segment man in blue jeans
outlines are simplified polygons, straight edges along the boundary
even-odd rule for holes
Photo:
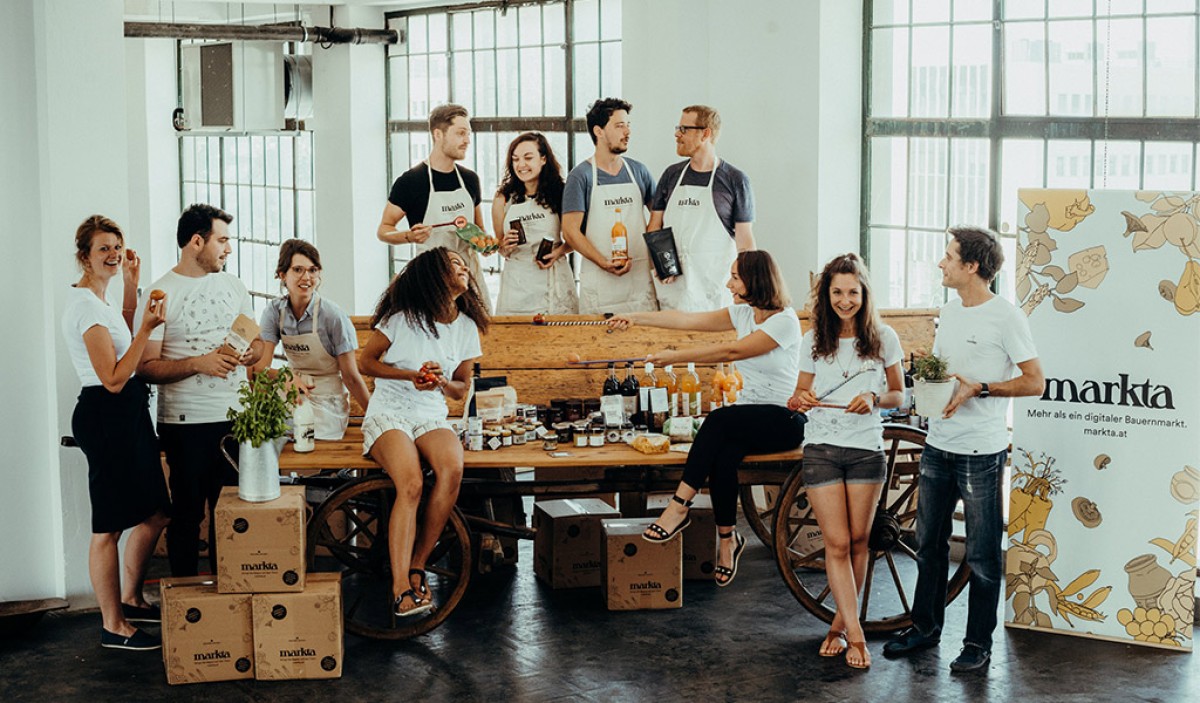
[[[966,559],[970,569],[968,618],[963,650],[949,668],[957,673],[987,669],[1004,577],[1002,553],[1002,480],[1009,441],[1006,418],[1009,397],[1041,395],[1045,382],[1024,312],[992,293],[989,286],[1004,261],[998,237],[988,229],[959,227],[948,230],[951,237],[942,261],[943,285],[959,295],[942,308],[933,352],[946,359],[959,385],[940,418],[929,418],[930,429],[920,466],[916,528],[918,579],[912,607],[913,627],[885,644],[885,656],[900,656],[936,646],[943,631],[952,518],[957,501],[962,498],[966,520]]]

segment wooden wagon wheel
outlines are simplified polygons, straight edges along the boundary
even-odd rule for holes
[[[774,548],[773,532],[775,517],[775,510],[781,486],[777,485],[744,485],[739,490],[739,497],[743,515],[748,525],[761,542],[769,548]]]
[[[387,546],[387,524],[396,493],[391,480],[385,476],[373,476],[353,480],[334,491],[321,504],[309,521],[307,537],[307,559],[310,571],[337,571],[342,573],[342,596],[346,630],[362,636],[377,639],[403,639],[426,633],[441,624],[459,604],[467,588],[471,570],[471,537],[465,518],[457,508],[453,511],[427,564],[427,581],[436,607],[429,614],[404,618],[395,617],[392,612],[391,575]]]
[[[925,433],[917,428],[901,425],[887,425],[884,429],[884,451],[887,457],[888,473],[880,505],[889,517],[877,521],[871,535],[870,556],[859,615],[865,632],[889,632],[911,626],[911,603],[917,572],[914,533],[916,517],[917,485],[920,454],[925,444]],[[825,573],[823,540],[803,484],[801,472],[797,469],[788,477],[779,494],[774,526],[776,562],[785,583],[804,607],[826,623],[832,622],[837,610]],[[967,584],[970,570],[962,556],[952,549],[950,558],[952,571],[947,590],[947,602],[952,601]]]

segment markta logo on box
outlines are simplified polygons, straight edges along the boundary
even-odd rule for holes
[[[573,562],[571,566],[573,571],[577,571],[599,569],[602,565],[596,560],[586,560],[588,561],[577,562]]]
[[[1085,380],[1079,383],[1071,379],[1047,378],[1044,392],[1040,400],[1049,401],[1126,406],[1160,409],[1175,409],[1170,388],[1164,385],[1152,385],[1150,379],[1138,384],[1129,384],[1129,375],[1123,373],[1118,375],[1118,381],[1103,381]]]
[[[646,590],[662,590],[662,585],[660,582],[650,581],[639,583],[631,583],[629,586],[629,590],[633,591]]]
[[[256,563],[244,563],[240,566],[243,573],[250,572],[273,572],[278,570],[278,565],[275,563],[263,561]]]
[[[231,658],[230,652],[222,650],[214,650],[211,652],[202,652],[194,654],[194,662],[203,662],[227,660]]]
[[[303,647],[291,650],[283,649],[279,650],[279,658],[292,658],[313,657],[317,656],[315,650]]]

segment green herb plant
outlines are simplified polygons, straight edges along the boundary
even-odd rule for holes
[[[287,430],[287,423],[298,400],[298,392],[291,382],[293,377],[289,368],[283,367],[273,376],[265,370],[258,372],[252,381],[244,381],[239,388],[239,399],[241,410],[230,409],[226,417],[233,422],[232,434],[238,443],[249,442],[254,447],[283,436]]]
[[[946,381],[949,377],[948,370],[948,360],[931,353],[914,357],[912,364],[912,375],[914,379],[930,382]]]

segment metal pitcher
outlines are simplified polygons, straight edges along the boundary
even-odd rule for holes
[[[225,449],[225,442],[234,439],[232,435],[227,435],[222,439],[220,449],[226,459],[239,474],[238,491],[239,498],[248,502],[266,502],[280,497],[280,482],[278,457],[286,438],[264,442],[256,448],[248,441],[238,443],[238,460],[234,459]]]

